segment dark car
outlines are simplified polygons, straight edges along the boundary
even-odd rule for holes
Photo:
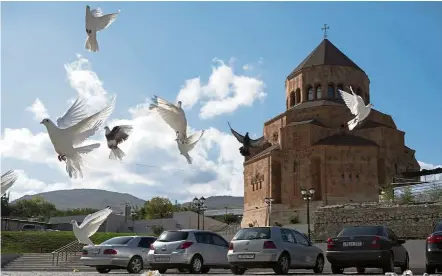
[[[439,221],[435,226],[431,234],[426,240],[426,272],[430,274],[435,274],[437,269],[440,273],[442,269],[442,221]]]
[[[409,254],[403,245],[406,241],[402,239],[398,239],[392,230],[385,226],[359,226],[344,228],[337,236],[327,240],[327,247],[326,256],[331,265],[333,274],[342,274],[345,268],[356,267],[358,273],[364,273],[366,268],[381,268],[383,273],[394,272],[394,267],[400,267],[402,273],[408,269],[409,265]]]

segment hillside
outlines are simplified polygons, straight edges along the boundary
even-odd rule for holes
[[[55,205],[57,209],[62,210],[80,208],[87,208],[102,209],[110,205],[116,212],[124,212],[124,207],[126,202],[134,206],[143,206],[146,201],[126,193],[110,192],[110,191],[94,189],[74,189],[72,190],[60,190],[41,193],[33,195],[26,195],[16,200],[26,199],[30,199],[36,196],[40,196]],[[209,209],[223,209],[226,205],[229,208],[243,208],[243,197],[223,196],[215,196],[206,198],[206,204]],[[188,202],[181,205],[188,206],[190,203]]]

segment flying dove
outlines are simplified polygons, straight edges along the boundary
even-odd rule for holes
[[[112,130],[107,126],[105,126],[105,136],[107,140],[107,144],[109,148],[111,151],[109,157],[109,159],[115,160],[117,158],[121,160],[125,155],[125,153],[117,146],[126,140],[128,139],[129,135],[132,131],[132,126],[128,125],[122,125],[120,126],[115,126]]]
[[[99,228],[102,224],[112,212],[112,208],[108,207],[104,209],[96,212],[85,217],[80,226],[78,224],[76,220],[72,220],[71,223],[73,226],[73,232],[79,243],[90,245],[94,245],[92,241],[89,238],[97,232]]]
[[[90,51],[95,52],[99,51],[99,48],[97,38],[97,32],[98,32],[106,28],[114,21],[115,21],[120,11],[114,13],[103,15],[103,14],[100,8],[95,9],[91,11],[90,5],[86,5],[86,12],[85,23],[86,27],[87,39],[85,45],[85,49]]]
[[[202,137],[205,131],[203,130],[199,133],[195,133],[185,139],[184,143],[182,143],[176,139],[177,143],[180,154],[184,156],[189,164],[192,164],[192,158],[189,154],[189,153],[195,146]]]
[[[8,189],[10,189],[15,182],[18,178],[18,176],[17,172],[13,170],[9,170],[9,171],[2,175],[1,178],[1,184],[0,191],[2,197],[5,193],[6,193]]]
[[[262,146],[266,141],[265,137],[263,136],[260,138],[255,140],[250,138],[248,132],[246,132],[245,136],[243,136],[237,132],[231,127],[229,121],[228,124],[231,132],[233,135],[243,146],[239,148],[241,155],[246,156],[250,156],[250,148],[258,148]]]
[[[352,130],[366,118],[370,113],[372,107],[375,107],[370,103],[365,106],[363,99],[358,95],[354,93],[351,86],[350,85],[350,90],[352,94],[346,92],[339,89],[340,94],[346,105],[350,110],[352,114],[356,116],[356,117],[348,122],[348,127],[350,131]]]

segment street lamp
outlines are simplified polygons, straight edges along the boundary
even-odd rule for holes
[[[264,197],[264,201],[267,206],[267,215],[268,213],[267,221],[267,225],[270,226],[270,218],[272,202],[274,201],[274,199],[270,197],[266,197],[265,199]]]
[[[309,205],[315,193],[315,189],[311,188],[307,190],[303,188],[302,187],[301,192],[302,197],[307,203],[307,215],[308,233],[308,238],[311,243],[311,238],[310,221],[310,209]]]
[[[197,225],[198,231],[200,228],[200,214],[203,209],[204,211],[205,205],[204,206],[205,201],[205,198],[203,197],[199,198],[199,200],[196,196],[193,200],[193,205],[197,210]],[[203,219],[203,225],[204,223],[204,217]]]

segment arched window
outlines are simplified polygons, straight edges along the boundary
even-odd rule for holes
[[[296,104],[299,104],[301,101],[301,92],[300,88],[297,88],[295,92],[295,96]]]
[[[296,100],[295,93],[293,90],[290,94],[290,107],[292,107],[296,104]]]
[[[316,99],[321,99],[322,97],[322,89],[321,85],[318,85],[316,88]]]
[[[337,92],[338,98],[342,98],[341,94],[340,94],[339,90],[343,90],[343,84],[338,84],[337,87],[338,92],[337,90]]]
[[[327,93],[327,97],[330,98],[334,98],[334,88],[333,84],[329,84],[328,86]]]
[[[308,90],[307,94],[307,98],[309,101],[313,100],[313,89],[310,85],[310,87],[308,87],[307,92]]]

